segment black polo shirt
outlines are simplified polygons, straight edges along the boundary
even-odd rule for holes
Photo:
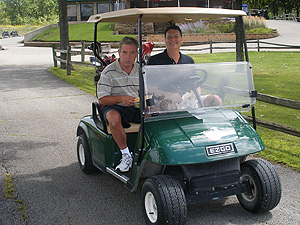
[[[156,55],[150,57],[147,62],[147,65],[161,65],[172,64],[176,64],[176,63],[173,59],[169,57],[167,53],[167,49],[166,48],[163,52]],[[180,56],[179,60],[177,64],[193,64],[194,62],[194,60],[190,57],[186,55],[185,55],[180,52]]]

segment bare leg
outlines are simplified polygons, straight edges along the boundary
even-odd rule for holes
[[[125,149],[127,146],[127,141],[126,134],[123,127],[121,123],[121,117],[118,111],[114,110],[110,110],[106,115],[106,118],[109,124],[111,131],[113,137],[116,143],[120,149],[121,150]]]

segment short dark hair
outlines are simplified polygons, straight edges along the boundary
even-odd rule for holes
[[[167,32],[171,29],[178,30],[180,33],[181,38],[182,36],[182,32],[179,26],[175,25],[170,25],[165,29],[164,36],[165,34],[165,39],[166,37]]]
[[[133,39],[135,38],[127,37],[125,37],[120,41],[119,46],[119,50],[121,50],[123,44],[132,44],[136,45],[136,49],[138,49],[138,44],[137,40]]]

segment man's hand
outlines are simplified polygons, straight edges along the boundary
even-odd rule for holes
[[[135,97],[130,96],[126,95],[122,95],[121,97],[120,95],[120,102],[126,106],[128,106],[132,105],[135,99]]]
[[[114,105],[120,103],[121,103],[126,106],[128,106],[132,105],[135,99],[136,98],[131,96],[125,95],[122,95],[118,96],[105,96],[100,99],[99,100],[99,104],[106,105]]]

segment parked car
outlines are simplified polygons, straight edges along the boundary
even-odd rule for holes
[[[141,124],[134,124],[126,131],[129,149],[133,152],[134,161],[131,170],[124,174],[114,169],[121,159],[121,154],[110,132],[109,126],[105,123],[100,105],[96,102],[92,103],[92,115],[85,116],[80,120],[77,130],[77,155],[80,168],[84,173],[89,174],[99,170],[117,179],[131,192],[141,190],[142,210],[147,224],[185,224],[187,220],[187,205],[205,201],[216,200],[235,194],[243,208],[253,213],[262,213],[267,212],[277,206],[281,197],[281,185],[279,177],[271,163],[262,159],[246,159],[249,155],[262,151],[265,147],[258,133],[243,117],[240,112],[244,110],[254,110],[256,93],[253,82],[252,67],[248,59],[247,47],[245,50],[246,62],[237,62],[148,66],[143,64],[142,55],[142,22],[160,22],[165,23],[169,21],[176,23],[195,22],[202,18],[233,18],[247,16],[243,11],[222,9],[173,7],[165,8],[129,9],[90,16],[89,21],[95,23],[95,47],[97,41],[98,23],[105,22],[137,22],[139,34],[140,100],[136,107],[140,108],[141,116]],[[208,104],[206,100],[207,96],[219,96],[222,104]],[[172,101],[171,96],[180,96],[180,102]],[[95,57],[102,60],[99,52],[94,48]]]

